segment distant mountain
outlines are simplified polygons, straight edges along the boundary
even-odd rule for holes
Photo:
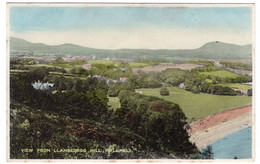
[[[225,58],[223,59],[230,58],[251,58],[252,46],[253,45],[247,45],[243,46],[232,44],[225,43],[216,41],[217,42],[213,42],[207,43],[198,49],[194,50],[196,51],[196,56],[199,58],[203,58],[202,54],[203,55],[206,55],[218,58],[220,59]]]
[[[217,41],[208,43],[197,49],[178,49],[174,50],[164,49],[155,50],[147,49],[122,49],[114,50],[102,49],[98,49],[90,48],[72,44],[65,44],[52,46],[40,43],[32,43],[22,39],[10,37],[10,47],[11,55],[17,55],[28,54],[32,56],[36,56],[40,55],[42,56],[46,55],[51,56],[94,56],[100,58],[104,58],[108,57],[112,58],[133,59],[150,59],[155,58],[173,60],[177,60],[200,59],[250,59],[251,57],[252,45],[247,45],[243,46],[232,44],[225,43]]]
[[[69,44],[64,44],[52,46],[40,43],[32,43],[22,39],[10,37],[10,50],[19,52],[20,51],[24,52],[43,53],[50,53],[58,55],[67,54],[80,56],[81,55],[85,55],[90,52],[96,52],[96,49],[89,48],[80,46],[79,45]]]

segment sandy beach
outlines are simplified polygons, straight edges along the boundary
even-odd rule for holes
[[[196,144],[199,149],[205,148],[208,145],[226,136],[250,126],[252,126],[252,106],[245,106],[247,107],[243,107],[230,110],[217,114],[213,115],[197,121],[193,123],[189,126],[192,128],[188,131],[190,136],[190,140],[194,143]]]

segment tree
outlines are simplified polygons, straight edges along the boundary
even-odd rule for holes
[[[62,57],[58,57],[55,61],[56,63],[60,63],[64,62],[63,58]]]
[[[60,71],[62,73],[66,73],[67,71],[63,68],[61,68]]]
[[[169,91],[166,87],[162,87],[160,90],[160,95],[164,96],[168,96],[169,95]]]
[[[248,96],[252,96],[252,88],[250,89],[248,89],[247,94]]]
[[[120,68],[128,68],[130,66],[128,62],[120,62],[118,66]]]
[[[208,145],[202,152],[203,159],[213,159],[214,157],[214,155],[213,150],[211,145]]]
[[[65,81],[60,80],[59,83],[58,90],[61,91],[66,90],[66,86],[64,82]]]
[[[119,89],[117,85],[113,84],[115,85],[111,85],[108,90],[108,96],[113,97],[117,97],[119,93]]]
[[[194,93],[199,93],[199,87],[195,86],[193,86],[191,91]]]
[[[83,92],[83,86],[82,88],[83,84],[83,81],[78,79],[77,79],[75,84],[73,88],[75,91],[79,92]]]

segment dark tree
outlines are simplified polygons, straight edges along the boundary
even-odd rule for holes
[[[211,145],[209,145],[202,151],[202,155],[204,159],[213,159],[214,157],[214,155],[213,150]]]
[[[119,89],[118,86],[114,85],[111,85],[108,90],[108,96],[113,97],[117,97],[119,93]]]
[[[248,89],[247,94],[248,96],[252,96],[252,88],[250,89]]]

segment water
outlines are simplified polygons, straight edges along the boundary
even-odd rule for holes
[[[238,159],[248,159],[252,158],[252,129],[253,128],[249,127],[248,128],[241,130],[225,137],[224,138],[217,141],[212,144],[211,144],[213,149],[214,155],[214,159],[234,159],[235,155]]]

